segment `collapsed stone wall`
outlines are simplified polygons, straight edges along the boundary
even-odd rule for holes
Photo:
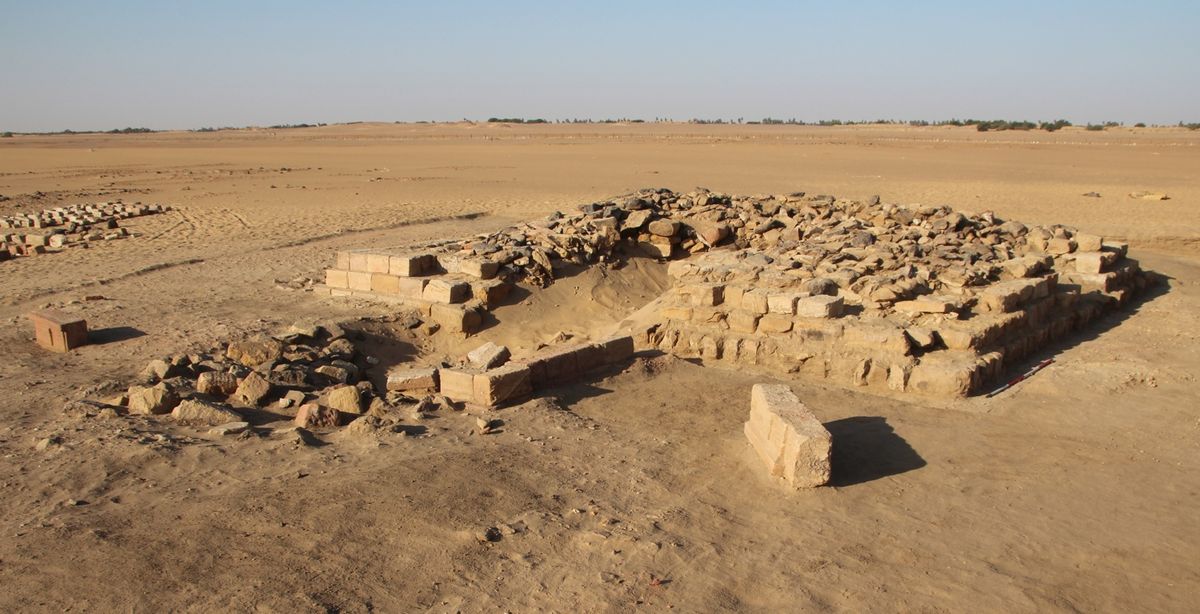
[[[472,332],[457,314],[488,308],[516,281],[546,286],[564,262],[579,265],[613,262],[631,254],[674,260],[669,269],[674,285],[660,300],[659,323],[641,332],[641,343],[684,357],[729,362],[827,378],[839,383],[940,395],[967,395],[977,391],[1017,360],[1082,327],[1107,310],[1123,305],[1148,282],[1124,244],[1062,226],[1028,226],[987,213],[969,216],[946,207],[913,207],[800,193],[759,196],[731,196],[699,190],[683,194],[657,188],[583,206],[574,214],[562,213],[473,238],[417,246],[424,252],[381,250],[340,253],[324,287],[329,293],[397,298],[423,306],[436,321],[440,310],[454,332]]]

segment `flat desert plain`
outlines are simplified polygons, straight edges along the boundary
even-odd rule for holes
[[[978,133],[973,128],[884,126],[515,125],[461,124],[358,124],[299,129],[109,135],[18,136],[0,140],[0,215],[115,199],[168,204],[172,211],[122,222],[137,237],[0,263],[0,609],[7,611],[819,611],[1190,612],[1200,608],[1200,232],[1200,132],[1168,128]],[[148,361],[311,318],[370,321],[385,328],[396,307],[293,290],[289,282],[320,278],[339,249],[388,246],[479,233],[637,189],[659,186],[740,194],[807,192],[960,208],[1030,223],[1060,223],[1131,244],[1130,255],[1164,280],[1127,309],[1040,354],[1057,362],[1005,394],[943,402],[875,395],[803,379],[787,381],[834,435],[832,485],[790,492],[771,482],[742,434],[751,385],[771,378],[653,356],[494,414],[505,423],[494,435],[471,435],[475,417],[448,411],[428,422],[426,435],[360,439],[333,432],[308,445],[280,437],[214,437],[181,430],[156,417],[88,417],[64,409],[73,400],[132,381]],[[528,349],[562,331],[581,335],[618,321],[661,291],[662,269],[644,262],[621,276],[577,275],[494,312],[500,323],[465,341],[439,341],[420,351],[448,356],[489,339]],[[47,306],[84,314],[98,341],[66,355],[38,349],[24,314]],[[1166,193],[1169,201],[1130,199],[1139,190]],[[498,542],[476,539],[488,526],[502,529]]]

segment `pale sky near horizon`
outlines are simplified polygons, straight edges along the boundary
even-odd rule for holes
[[[888,2],[671,2],[659,1],[558,2],[178,1],[0,1],[0,131],[100,130],[130,126],[162,129],[354,121],[482,120],[489,117],[689,119],[693,118],[900,119],[960,118],[1168,123],[1200,122],[1200,1]]]

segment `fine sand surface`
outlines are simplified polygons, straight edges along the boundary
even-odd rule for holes
[[[1172,129],[981,133],[963,128],[640,125],[560,126],[358,124],[298,130],[0,138],[0,215],[116,198],[170,204],[175,210],[122,223],[140,236],[0,264],[0,586],[3,611],[663,611],[1195,611],[1200,608],[1200,228],[1200,132]],[[811,491],[787,492],[770,483],[742,434],[752,384],[770,379],[653,356],[494,414],[506,424],[496,435],[470,436],[476,417],[448,412],[428,422],[428,436],[370,439],[323,434],[324,445],[300,446],[282,438],[218,438],[152,418],[86,418],[63,409],[65,403],[110,382],[126,385],[149,360],[309,318],[347,319],[394,314],[395,307],[323,298],[285,286],[288,281],[319,277],[337,249],[392,245],[476,233],[635,189],[657,186],[748,194],[803,191],[903,203],[943,204],[1032,223],[1061,223],[1131,243],[1131,256],[1165,280],[1132,307],[1044,353],[1057,363],[1000,397],[945,401],[875,396],[806,380],[787,381],[834,434],[834,484]],[[499,323],[466,342],[438,338],[421,352],[449,357],[490,338],[528,349],[561,331],[585,335],[611,325],[655,296],[665,282],[663,266],[641,260],[617,272],[587,271],[494,312]],[[36,348],[24,313],[48,305],[84,314],[102,342],[61,356]],[[480,544],[475,533],[490,526],[514,528],[497,542]],[[1131,200],[1137,189],[1167,193],[1170,201]],[[53,435],[61,442],[42,451],[33,444]]]

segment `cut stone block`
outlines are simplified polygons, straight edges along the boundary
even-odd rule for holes
[[[499,263],[493,261],[480,259],[465,259],[460,263],[459,272],[464,274],[486,280],[495,277],[499,269]]]
[[[841,297],[824,295],[813,296],[800,298],[796,303],[796,315],[801,317],[820,318],[833,318],[842,316],[844,308],[844,301]]]
[[[506,402],[524,397],[530,394],[533,390],[530,378],[530,368],[525,364],[513,363],[493,369],[475,375],[473,379],[474,390],[473,397],[476,403],[489,407],[494,407]]]
[[[386,384],[386,390],[407,392],[414,391],[436,391],[438,387],[438,368],[421,368],[402,367],[394,368],[387,373]]]
[[[488,342],[467,353],[468,364],[473,368],[484,370],[498,367],[510,358],[511,355],[509,350],[506,346],[498,345],[493,342]]]
[[[192,399],[188,399],[178,404],[170,414],[178,422],[188,424],[208,426],[215,426],[244,420],[240,414],[225,406]]]
[[[798,297],[794,294],[770,294],[767,299],[768,309],[768,313],[774,314],[791,315],[795,315],[796,311],[796,304]]]
[[[383,273],[372,273],[371,278],[371,291],[380,294],[396,296],[400,293],[399,285],[400,277]]]
[[[347,289],[349,286],[348,271],[336,269],[328,269],[326,272],[326,285],[332,288]]]
[[[1082,252],[1075,253],[1075,270],[1080,273],[1091,274],[1103,273],[1114,264],[1116,263],[1119,258],[1118,254],[1114,252],[1094,251]]]
[[[342,421],[341,416],[337,410],[314,403],[306,403],[299,407],[293,421],[296,426],[307,429],[312,428],[330,428],[338,426]]]
[[[754,333],[757,327],[760,316],[744,310],[737,309],[729,312],[726,319],[731,331],[750,334]]]
[[[790,316],[782,314],[766,314],[761,317],[758,323],[758,331],[765,334],[774,333],[782,333],[790,331],[793,326],[793,321]]]
[[[629,335],[620,335],[597,342],[597,346],[600,348],[603,355],[603,359],[606,364],[612,364],[625,361],[632,357],[635,352],[635,342],[633,336]]]
[[[508,295],[512,288],[512,284],[498,279],[490,279],[488,280],[482,280],[471,283],[472,293],[473,298],[479,301],[489,308],[493,307],[503,301]]]
[[[828,431],[787,386],[758,384],[752,388],[750,417],[744,426],[745,434],[768,469],[769,475],[796,489],[815,487],[827,484],[831,476],[831,463],[832,437]]]
[[[954,298],[948,297],[924,296],[912,300],[896,302],[893,306],[897,311],[912,313],[928,313],[941,314],[950,313],[957,310],[957,302]]]
[[[389,265],[390,255],[382,253],[367,253],[367,272],[374,273],[380,273],[385,274],[389,273],[390,263]]]
[[[29,317],[34,326],[36,342],[43,348],[58,352],[65,352],[87,344],[88,338],[87,324],[83,318],[55,310],[44,310],[31,313]]]
[[[440,394],[452,400],[469,403],[477,403],[475,396],[474,379],[476,374],[472,371],[457,369],[448,369],[444,368],[439,371],[439,388]]]
[[[574,377],[580,372],[576,346],[568,347],[554,347],[543,349],[532,356],[522,361],[530,367],[530,375],[532,383],[535,388],[560,383]]]
[[[442,279],[432,279],[426,284],[423,293],[423,299],[436,303],[451,304],[462,303],[472,297],[472,291],[470,285],[464,282],[446,280]]]
[[[353,290],[368,292],[372,291],[372,274],[364,271],[351,271],[347,273],[348,279],[348,289]]]
[[[482,323],[482,317],[477,310],[458,305],[451,305],[435,303],[430,306],[430,319],[439,325],[442,330],[453,333],[464,333],[469,334],[475,332]]]
[[[369,272],[368,259],[368,255],[366,252],[356,251],[349,254],[349,270],[359,272]]]
[[[673,248],[673,244],[663,244],[652,242],[638,242],[638,248],[645,254],[654,258],[665,259],[670,258]]]

